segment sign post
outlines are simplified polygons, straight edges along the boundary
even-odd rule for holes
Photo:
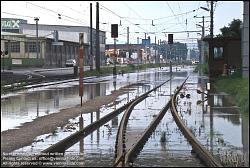
[[[111,37],[114,38],[114,52],[113,63],[114,61],[113,73],[114,77],[116,74],[116,63],[117,59],[116,50],[116,39],[118,36],[118,24],[111,24]]]
[[[79,41],[80,45],[79,52],[79,66],[80,70],[79,79],[79,96],[81,96],[81,108],[82,106],[83,87],[83,62],[84,46],[84,35],[85,34],[81,33],[79,35]]]

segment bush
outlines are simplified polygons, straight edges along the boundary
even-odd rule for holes
[[[236,104],[236,105],[240,107],[242,112],[247,113],[249,112],[249,81],[246,79],[241,78],[241,73],[239,69],[238,71],[227,77],[222,77],[218,80],[216,81],[215,85],[217,89],[228,93],[231,95]]]
[[[204,74],[208,74],[209,72],[208,63],[204,63],[206,64],[198,64],[195,68],[194,72],[196,72],[200,71],[204,73]]]

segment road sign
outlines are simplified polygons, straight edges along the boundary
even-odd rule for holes
[[[173,44],[173,34],[168,34],[168,44]]]
[[[118,36],[118,24],[111,24],[111,37],[113,38],[117,38]]]
[[[150,39],[142,39],[142,45],[144,45],[149,46],[150,44]]]

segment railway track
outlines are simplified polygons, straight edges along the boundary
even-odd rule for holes
[[[162,109],[159,113],[150,124],[144,131],[140,137],[136,142],[132,142],[132,146],[129,148],[127,148],[127,143],[129,143],[126,139],[126,130],[129,117],[134,107],[135,106],[141,101],[147,98],[147,96],[143,97],[142,97],[136,101],[135,101],[128,107],[123,116],[118,129],[116,140],[115,156],[115,160],[113,164],[114,167],[128,167],[133,161],[141,150],[146,142],[161,120],[169,108],[170,106],[171,101],[169,99],[169,101]]]
[[[189,130],[178,115],[178,113],[176,109],[176,105],[175,101],[176,97],[181,90],[188,78],[188,76],[183,83],[178,87],[177,87],[176,91],[165,106],[161,110],[158,114],[151,122],[149,125],[135,142],[132,142],[132,146],[127,146],[128,138],[126,138],[126,131],[128,123],[129,117],[135,106],[139,103],[147,98],[149,94],[157,89],[166,83],[171,80],[168,80],[138,97],[135,98],[123,106],[114,111],[110,113],[79,131],[75,133],[44,150],[39,157],[43,156],[44,153],[48,154],[53,153],[63,153],[81,139],[85,137],[124,111],[125,111],[119,126],[116,138],[115,151],[115,157],[113,165],[115,167],[124,167],[131,166],[139,153],[151,135],[166,113],[169,108],[176,123],[184,135],[193,147],[193,150],[197,155],[207,166],[216,167],[223,167],[199,142]]]
[[[149,94],[157,89],[169,81],[168,79],[167,81],[166,81],[154,88],[148,91],[140,96],[135,98],[123,106],[106,115],[98,120],[89,125],[85,127],[81,130],[67,137],[53,145],[46,149],[41,152],[43,153],[64,153],[65,151],[76,143],[79,142],[80,139],[85,137],[93,132],[103,125],[117,116],[129,107],[134,102],[141,99],[145,97]]]
[[[188,140],[192,146],[194,151],[199,157],[207,166],[216,167],[223,167],[199,142],[193,135],[185,125],[180,118],[176,109],[176,105],[175,101],[176,97],[184,85],[188,78],[188,76],[183,83],[177,88],[175,93],[168,102],[151,122],[148,127],[147,127],[139,138],[129,146],[129,138],[126,137],[126,130],[128,122],[129,117],[133,109],[138,103],[147,98],[147,96],[141,98],[133,102],[127,109],[124,114],[119,126],[117,135],[116,139],[115,160],[113,164],[114,167],[128,167],[132,165],[138,154],[142,149],[144,145],[162,119],[169,108],[171,108],[171,111],[176,123],[184,135]]]
[[[178,114],[178,112],[176,106],[176,98],[179,92],[182,88],[184,84],[184,82],[178,89],[173,96],[173,97],[171,100],[171,112],[174,119],[177,125],[182,132],[183,134],[192,146],[193,150],[202,161],[202,162],[206,164],[206,166],[213,167],[224,167],[206,150],[203,146],[196,138],[188,128],[187,128],[182,120]],[[185,82],[187,80],[186,78]]]

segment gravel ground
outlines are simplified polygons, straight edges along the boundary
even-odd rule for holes
[[[1,153],[5,152],[6,153],[11,152],[22,147],[27,146],[33,143],[33,141],[37,136],[45,134],[52,132],[58,127],[64,126],[68,121],[70,119],[77,116],[82,113],[86,113],[93,112],[99,109],[102,105],[106,105],[110,103],[115,101],[117,97],[123,94],[127,93],[127,89],[131,86],[127,86],[115,91],[113,91],[111,95],[104,96],[100,97],[100,96],[95,98],[91,100],[89,100],[83,103],[83,107],[81,109],[80,105],[77,106],[72,108],[64,109],[60,110],[60,112],[41,117],[37,118],[31,122],[24,123],[24,124],[16,129],[7,130],[2,132],[1,133]]]

